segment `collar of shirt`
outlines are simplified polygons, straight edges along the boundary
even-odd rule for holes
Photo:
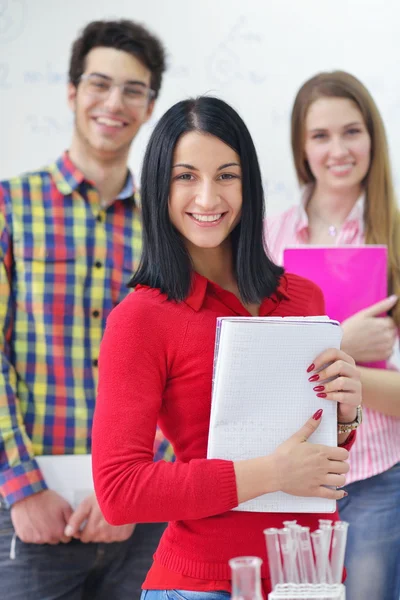
[[[59,159],[48,168],[51,173],[57,188],[62,195],[70,195],[73,191],[77,190],[84,181],[92,185],[93,185],[90,181],[86,180],[84,174],[74,164],[70,158],[68,153],[66,150]],[[125,200],[130,199],[133,197],[136,203],[138,202],[138,194],[132,173],[128,170],[127,177],[123,188],[116,198],[116,200]]]
[[[341,230],[353,229],[360,235],[364,235],[364,219],[365,197],[365,193],[363,192],[358,199],[349,214],[346,218],[342,226]],[[298,218],[295,227],[296,236],[306,241],[308,240],[308,233],[309,221],[306,208],[312,192],[313,186],[311,185],[306,185],[303,189],[301,200],[298,211]]]
[[[241,316],[249,316],[250,314],[243,305],[241,301],[231,292],[224,289],[220,286],[194,271],[192,282],[191,290],[184,302],[197,312],[202,308],[208,294],[216,296],[224,304],[234,312]],[[288,289],[286,277],[283,275],[280,279],[276,290],[271,296],[263,300],[260,307],[260,316],[264,316],[271,313],[282,299],[290,300],[290,295]]]

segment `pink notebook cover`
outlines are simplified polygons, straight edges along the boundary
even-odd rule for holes
[[[297,274],[309,279],[318,284],[324,293],[326,308],[326,314],[331,318],[341,322],[361,310],[387,297],[387,247],[374,245],[358,246],[323,247],[301,246],[284,249],[284,266],[287,271]],[[385,368],[386,362],[368,363],[368,367]]]

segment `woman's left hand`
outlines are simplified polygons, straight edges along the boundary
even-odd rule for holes
[[[318,397],[330,399],[338,402],[338,421],[343,423],[355,421],[356,415],[356,407],[362,403],[362,392],[359,372],[352,357],[341,350],[335,349],[328,349],[319,355],[310,366],[308,370],[310,374],[309,381],[313,384],[313,388]]]

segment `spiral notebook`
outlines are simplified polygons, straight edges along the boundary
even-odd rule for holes
[[[329,317],[340,322],[387,297],[387,247],[383,245],[376,245],[321,247],[304,245],[285,249],[284,254],[284,266],[287,271],[308,278],[317,284],[324,293],[326,312]],[[386,361],[364,364],[376,368],[386,368]]]
[[[339,348],[342,335],[339,323],[323,317],[223,317],[217,319],[212,397],[207,457],[234,460],[247,459],[271,454],[279,445],[293,434],[320,408],[325,409],[319,429],[310,437],[310,442],[337,446],[337,406],[335,402],[317,398],[308,379],[307,368],[320,353],[330,347]],[[299,497],[276,491],[243,503],[234,510],[261,512],[332,512],[336,509],[335,501],[319,498]]]

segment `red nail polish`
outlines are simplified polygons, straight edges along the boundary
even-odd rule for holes
[[[348,492],[344,491],[343,493],[343,497],[347,497],[348,496]]]
[[[325,390],[325,386],[323,385],[320,385],[313,387],[313,390],[317,392],[321,392]]]
[[[307,369],[307,371],[308,373],[314,370],[315,369],[315,365],[313,362]]]
[[[323,413],[323,409],[318,409],[320,410],[317,410],[314,414],[312,418],[315,420],[319,420],[321,417]]]
[[[317,393],[317,395],[316,393],[317,397],[322,398],[326,398],[327,396],[327,394],[325,393]]]
[[[320,378],[319,374],[315,374],[315,375],[309,377],[308,380],[308,381],[313,382],[318,381]]]

